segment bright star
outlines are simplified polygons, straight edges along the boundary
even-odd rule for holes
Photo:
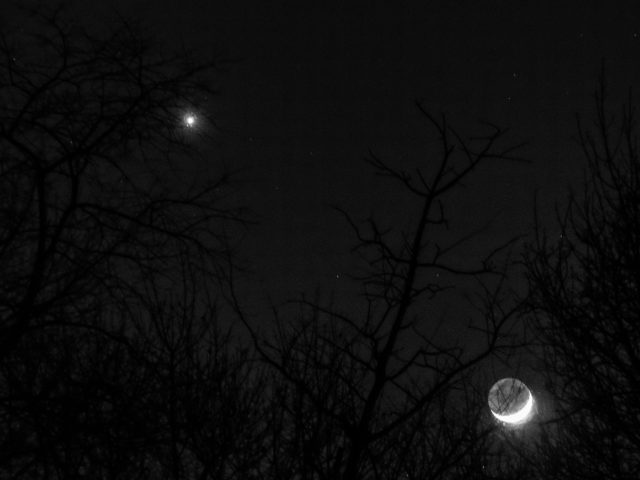
[[[196,117],[195,115],[191,113],[187,113],[183,118],[184,123],[186,127],[191,128],[195,127],[196,121]]]

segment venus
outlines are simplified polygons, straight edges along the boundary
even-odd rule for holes
[[[196,116],[191,113],[187,113],[183,118],[184,123],[186,127],[191,128],[195,126],[196,122]]]
[[[533,411],[534,403],[534,399],[528,387],[521,381],[515,378],[503,378],[495,383],[489,391],[488,402],[491,411],[495,418],[504,423],[514,425],[522,424],[529,420]]]

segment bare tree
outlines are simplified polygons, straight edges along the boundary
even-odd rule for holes
[[[605,78],[603,73],[595,98],[594,126],[586,128],[578,118],[579,139],[587,164],[583,193],[570,197],[568,209],[558,216],[559,234],[551,236],[539,227],[536,242],[528,248],[527,260],[532,318],[539,340],[548,387],[553,397],[544,439],[540,444],[541,462],[555,478],[635,478],[640,468],[640,284],[640,165],[638,154],[636,115],[630,95],[619,116],[611,114],[607,107]]]
[[[186,479],[240,478],[259,467],[263,432],[262,423],[261,373],[219,323],[220,314],[213,305],[206,306],[191,285],[179,298],[177,292],[145,303],[148,314],[136,333],[126,335],[126,342],[113,340],[92,330],[65,327],[29,335],[29,342],[22,342],[12,356],[13,362],[3,362],[1,371],[3,392],[2,415],[3,434],[0,445],[0,478],[159,478]]]
[[[213,93],[210,87],[216,66],[215,62],[196,62],[181,53],[171,57],[160,56],[151,50],[136,28],[124,23],[113,31],[94,37],[67,20],[60,10],[34,19],[35,34],[4,35],[1,40],[0,93],[4,106],[0,120],[1,184],[0,261],[2,265],[2,296],[0,300],[1,355],[7,355],[27,331],[57,323],[86,322],[94,305],[122,305],[121,299],[132,299],[139,294],[137,286],[151,275],[164,275],[170,282],[170,273],[186,260],[210,274],[215,274],[216,263],[211,262],[228,247],[223,222],[239,220],[238,214],[220,196],[229,175],[210,163],[199,184],[185,175],[199,167],[194,144],[200,135],[180,121],[185,112]]]
[[[250,468],[250,434],[224,444],[222,438],[252,421],[254,393],[244,385],[250,368],[223,333],[218,293],[233,246],[232,229],[243,222],[242,212],[228,196],[229,171],[198,155],[198,146],[207,141],[205,130],[182,120],[185,112],[196,111],[200,125],[213,120],[196,107],[213,94],[217,61],[196,59],[181,51],[168,57],[158,45],[154,49],[140,28],[124,21],[93,35],[71,20],[64,8],[25,13],[20,29],[3,31],[0,41],[0,229],[0,478],[194,478],[222,478]],[[213,453],[214,444],[228,449]]]
[[[263,446],[263,421],[265,378],[260,367],[249,359],[251,351],[241,348],[239,340],[232,335],[232,328],[220,326],[221,305],[215,303],[205,304],[197,293],[194,275],[185,287],[168,298],[160,291],[155,291],[155,297],[147,305],[149,315],[142,331],[134,339],[143,343],[135,349],[152,377],[153,394],[149,396],[148,410],[154,413],[158,434],[149,436],[155,440],[145,454],[155,462],[162,478],[185,479],[225,479],[246,478],[259,469]]]
[[[341,210],[359,241],[354,249],[366,261],[366,274],[354,278],[361,284],[363,307],[356,313],[304,298],[297,303],[301,311],[287,322],[286,315],[276,310],[277,335],[265,339],[258,335],[239,307],[238,311],[248,327],[259,355],[280,377],[276,406],[269,478],[450,478],[483,437],[476,424],[479,409],[469,405],[468,413],[463,415],[472,373],[484,361],[512,345],[508,334],[516,309],[504,301],[504,273],[496,259],[511,244],[511,240],[492,249],[474,265],[459,265],[453,257],[478,232],[462,233],[452,241],[441,235],[449,228],[444,199],[485,162],[514,160],[517,146],[503,146],[505,131],[488,124],[489,135],[466,140],[442,119],[436,118],[417,105],[439,136],[440,157],[411,173],[398,170],[373,155],[368,161],[377,174],[396,180],[417,210],[410,228],[403,230],[382,226],[379,219],[370,218],[363,226]],[[485,303],[472,325],[481,341],[473,349],[451,339],[446,343],[434,334],[438,319],[426,314],[430,301],[455,285],[456,279],[479,279]]]

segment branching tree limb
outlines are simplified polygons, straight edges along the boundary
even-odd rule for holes
[[[282,431],[277,432],[280,448],[273,452],[273,466],[288,458],[302,478],[404,478],[409,459],[392,445],[399,440],[406,449],[415,448],[411,441],[432,442],[422,458],[424,470],[412,470],[412,478],[444,478],[453,472],[466,451],[478,447],[484,435],[470,436],[468,428],[476,429],[476,425],[458,423],[445,440],[426,425],[448,424],[463,400],[457,392],[470,378],[471,371],[495,354],[514,345],[507,334],[518,310],[502,304],[502,299],[487,280],[485,286],[490,295],[481,329],[486,343],[470,350],[457,343],[447,345],[432,335],[435,319],[425,318],[425,305],[437,295],[456,284],[445,284],[437,275],[478,279],[493,275],[498,281],[505,275],[495,259],[516,240],[511,240],[492,249],[474,265],[459,265],[450,259],[474,234],[461,234],[459,239],[442,246],[439,231],[448,226],[444,197],[486,162],[520,160],[515,155],[517,147],[503,146],[505,132],[492,126],[488,135],[467,141],[442,119],[438,120],[418,105],[440,138],[440,155],[428,176],[425,169],[417,169],[413,174],[398,170],[372,154],[368,162],[376,173],[394,180],[421,205],[411,228],[398,234],[398,229],[383,227],[376,218],[369,218],[363,226],[342,209],[337,209],[347,220],[358,242],[354,249],[367,263],[366,273],[354,278],[361,284],[366,306],[358,313],[345,313],[334,306],[305,298],[296,302],[301,311],[293,321],[285,321],[280,311],[276,310],[276,322],[281,328],[273,341],[260,337],[237,304],[237,310],[248,329],[260,358],[275,371],[293,399],[281,398],[286,414]],[[291,459],[287,447],[298,453]]]

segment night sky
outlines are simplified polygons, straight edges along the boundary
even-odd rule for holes
[[[330,208],[336,203],[362,219],[374,212],[401,227],[411,209],[388,183],[374,176],[363,160],[370,151],[397,167],[414,168],[427,160],[437,138],[415,106],[416,99],[435,115],[443,111],[465,136],[484,133],[478,122],[484,119],[510,129],[509,140],[529,144],[521,153],[530,163],[489,163],[448,199],[453,229],[462,232],[491,219],[491,229],[468,248],[470,259],[482,247],[531,230],[536,190],[544,221],[549,220],[553,203],[565,199],[570,185],[580,179],[584,165],[576,140],[575,113],[589,114],[597,76],[604,59],[613,106],[625,99],[627,89],[640,81],[640,8],[636,1],[514,1],[498,0],[395,2],[261,2],[185,0],[103,0],[77,4],[76,9],[92,21],[109,21],[115,11],[137,16],[171,45],[181,43],[231,59],[220,76],[219,95],[208,107],[218,123],[211,163],[242,169],[239,183],[242,199],[254,212],[259,223],[248,231],[244,253],[255,272],[251,289],[259,299],[268,294],[276,302],[319,286],[324,292],[348,290],[345,274],[354,266],[347,253],[355,241],[345,221]]]
[[[631,133],[622,155],[607,148],[625,125],[596,133],[592,152],[577,128],[599,129],[594,93],[605,78],[608,112],[619,120],[640,85],[640,0],[447,0],[344,2],[286,0],[0,0],[0,50],[4,56],[0,145],[4,159],[0,197],[0,258],[4,263],[0,297],[0,473],[63,478],[141,477],[210,478],[443,478],[551,473],[583,478],[630,478],[639,469],[637,347],[637,206],[626,163],[638,161]],[[408,186],[375,173],[372,157],[396,172],[413,173]],[[445,119],[456,131],[445,143],[429,118]],[[586,170],[601,161],[600,146],[611,165],[622,159],[621,170]],[[353,224],[364,226],[360,241],[371,248],[358,250]],[[20,7],[35,5],[42,18],[17,13]],[[566,231],[559,224],[562,213],[571,213]],[[212,57],[219,60],[218,71],[208,70]],[[566,210],[570,197],[578,200],[577,209]],[[232,184],[216,182],[232,172]]]

